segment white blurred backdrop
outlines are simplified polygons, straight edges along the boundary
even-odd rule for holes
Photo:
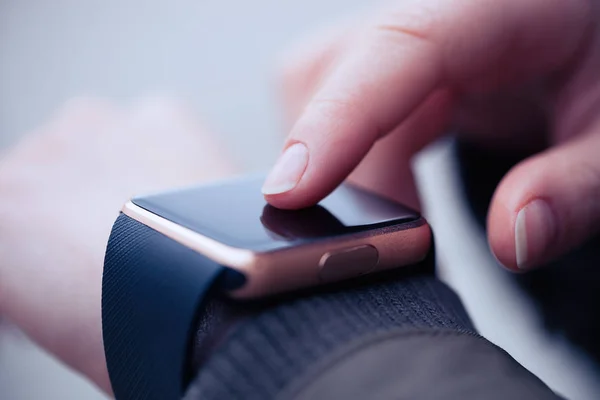
[[[347,14],[365,9],[364,2],[357,0],[203,0],[87,0],[1,0],[0,5],[0,146],[7,146],[43,122],[70,97],[84,95],[108,97],[124,104],[136,96],[166,93],[185,98],[211,128],[219,132],[249,170],[266,169],[277,154],[282,136],[274,74],[278,55],[304,34]],[[458,291],[480,332],[507,351],[555,390],[571,399],[600,399],[600,379],[592,370],[587,359],[563,341],[544,332],[532,306],[500,271],[460,200],[447,144],[442,143],[426,151],[417,161],[417,170],[428,216],[436,234],[442,277]],[[0,400],[61,399],[104,399],[102,395],[82,379],[66,369],[31,343],[13,327],[4,322],[0,332]]]

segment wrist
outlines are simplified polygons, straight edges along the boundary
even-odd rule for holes
[[[61,223],[54,221],[44,221],[34,215],[26,214],[27,219],[19,216],[14,206],[9,206],[6,197],[0,204],[0,316],[13,323],[35,342],[72,368],[88,378],[103,391],[111,393],[105,364],[101,332],[100,309],[100,289],[102,244],[98,243],[64,219]]]
[[[305,294],[267,304],[261,304],[249,313],[247,318],[236,323],[202,366],[188,393],[188,399],[203,398],[243,397],[248,393],[254,393],[257,398],[274,398],[296,377],[300,376],[345,345],[379,334],[394,330],[433,331],[441,329],[463,333],[476,333],[458,298],[451,290],[429,273],[422,273],[407,275],[406,271],[394,273],[361,282],[349,282],[331,287],[311,291]],[[248,310],[250,306],[243,304],[238,307]]]

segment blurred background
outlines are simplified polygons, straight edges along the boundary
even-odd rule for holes
[[[89,0],[84,2],[75,0],[1,0],[0,5],[0,147],[6,147],[44,122],[70,97],[82,95],[107,97],[123,103],[140,95],[167,94],[184,98],[210,127],[220,133],[249,171],[268,168],[278,152],[282,136],[275,77],[278,56],[305,34],[348,14],[364,11],[365,3],[358,0],[255,0],[251,2],[228,0],[145,0]],[[436,233],[441,277],[458,291],[481,334],[503,348],[557,392],[570,399],[600,399],[600,378],[590,359],[565,340],[547,331],[531,300],[521,292],[511,277],[497,266],[477,225],[464,204],[449,142],[443,142],[428,148],[415,163],[427,215]],[[97,390],[40,350],[6,321],[0,321],[0,398],[8,400],[51,399],[104,399]]]

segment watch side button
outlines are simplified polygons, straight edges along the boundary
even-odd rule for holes
[[[332,282],[359,276],[371,272],[377,266],[379,259],[379,254],[376,248],[370,245],[362,245],[360,246],[328,252],[323,255],[319,263],[320,269],[319,278],[324,282]]]

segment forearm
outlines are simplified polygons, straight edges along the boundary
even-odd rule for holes
[[[124,107],[117,107],[103,100],[89,99],[72,100],[48,123],[0,157],[0,311],[42,346],[106,391],[110,389],[106,367],[101,326],[101,287],[104,255],[111,226],[121,207],[132,195],[195,183],[228,175],[235,171],[234,163],[220,145],[217,138],[201,128],[181,104],[173,100],[158,97],[142,99]]]
[[[99,257],[95,257],[84,240],[77,240],[61,233],[62,228],[58,225],[54,227],[53,239],[57,243],[50,243],[47,234],[42,232],[43,226],[36,232],[25,232],[21,236],[16,227],[11,229],[13,237],[1,235],[0,241],[9,248],[0,249],[0,259],[3,264],[0,268],[0,315],[16,325],[33,340],[77,372],[82,374],[103,390],[110,393],[110,384],[107,373],[102,340],[100,313],[101,252]],[[64,279],[63,270],[71,271],[68,279]],[[26,235],[30,240],[23,243],[20,238]]]

